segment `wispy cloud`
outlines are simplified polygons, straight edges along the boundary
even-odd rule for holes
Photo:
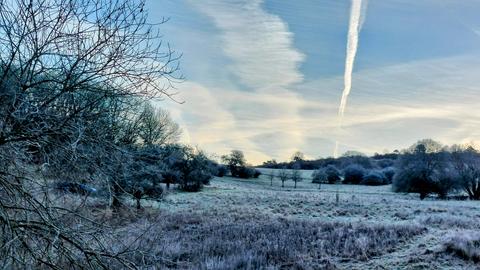
[[[223,44],[222,48],[224,53],[232,60],[228,67],[234,76],[238,77],[243,84],[255,90],[261,90],[283,88],[302,81],[303,77],[298,68],[305,56],[295,49],[293,43],[293,34],[288,30],[288,26],[278,16],[267,13],[262,8],[262,0],[207,0],[205,1],[191,1],[199,10],[211,18],[216,26],[220,30]]]

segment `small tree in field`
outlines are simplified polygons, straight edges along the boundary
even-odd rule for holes
[[[299,169],[299,166],[295,165],[292,171],[291,172],[290,177],[293,182],[294,180],[294,188],[298,187],[297,186],[297,182],[298,182],[302,181],[302,177],[301,173]]]
[[[243,152],[239,150],[232,150],[230,154],[222,156],[222,159],[227,166],[230,171],[232,176],[235,177],[241,177],[239,176],[245,174],[246,170],[246,161]]]
[[[327,174],[326,174],[324,169],[318,169],[320,170],[315,170],[312,174],[312,183],[318,183],[319,187],[319,189],[321,188],[321,184],[327,182]]]
[[[396,166],[398,171],[393,178],[393,190],[396,192],[402,192],[419,193],[421,199],[425,198],[431,193],[438,194],[439,198],[444,198],[452,191],[456,189],[455,182],[458,177],[447,160],[447,153],[443,152],[427,152],[427,147],[422,144],[417,144],[413,153],[406,153],[399,159]]]
[[[458,149],[452,152],[452,163],[456,170],[458,175],[458,183],[459,187],[465,191],[468,195],[471,200],[480,200],[480,153],[472,147],[468,147],[467,149]]]
[[[287,181],[289,177],[288,171],[284,168],[283,168],[281,169],[280,169],[278,173],[278,177],[282,183],[282,188],[284,188],[284,184],[286,180]]]
[[[273,181],[275,177],[274,170],[271,170],[269,175],[268,173],[268,177],[270,180],[271,186],[273,186]]]

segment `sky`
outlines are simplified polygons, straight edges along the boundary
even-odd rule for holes
[[[267,160],[288,160],[296,150],[303,152],[307,158],[331,157],[337,140],[340,153],[353,149],[368,154],[406,148],[421,138],[431,138],[445,144],[480,142],[480,4],[480,0],[368,0],[353,73],[352,88],[346,109],[342,127],[338,128],[338,108],[342,94],[351,0],[300,0],[292,1],[268,0],[146,0],[151,22],[160,21],[162,17],[170,18],[167,23],[159,26],[164,40],[182,56],[180,64],[185,80],[175,86],[179,93],[176,97],[183,104],[163,99],[158,105],[168,109],[184,131],[182,141],[219,155],[225,154],[234,149],[242,150],[250,163],[259,164]]]

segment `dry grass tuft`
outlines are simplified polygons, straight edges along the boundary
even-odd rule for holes
[[[443,245],[445,252],[452,253],[465,260],[472,261],[475,263],[480,263],[480,233],[477,231],[460,231],[449,234],[444,240]]]

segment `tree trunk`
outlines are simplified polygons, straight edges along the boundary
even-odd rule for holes
[[[120,189],[118,185],[115,180],[115,182],[113,184],[113,189],[112,196],[111,207],[115,209],[121,207],[121,202],[119,198],[120,194]]]
[[[136,203],[136,207],[139,211],[141,208],[141,203],[139,198],[137,198]]]

